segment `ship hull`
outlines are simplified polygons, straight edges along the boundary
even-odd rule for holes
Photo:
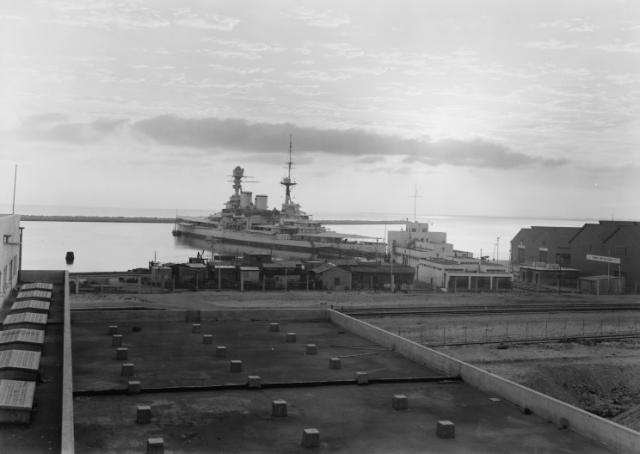
[[[385,252],[385,244],[333,243],[296,239],[278,239],[271,235],[242,231],[225,230],[212,227],[190,225],[186,226],[177,223],[174,232],[176,241],[187,244],[195,240],[198,247],[214,249],[221,252],[232,253],[268,253],[276,257],[309,259],[316,258],[339,258],[362,257],[370,259],[381,258]]]

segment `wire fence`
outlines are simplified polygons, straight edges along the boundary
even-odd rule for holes
[[[534,342],[555,341],[623,336],[640,336],[640,320],[627,319],[620,317],[615,319],[597,320],[578,319],[566,320],[549,319],[523,322],[511,321],[488,323],[470,323],[463,325],[421,325],[395,329],[398,335],[424,345],[439,346],[490,343],[513,342]]]

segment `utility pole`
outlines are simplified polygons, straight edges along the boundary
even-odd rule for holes
[[[414,216],[414,222],[417,222],[417,198],[421,197],[418,195],[417,186],[418,185],[414,185],[414,194],[412,197],[414,200],[413,214]]]
[[[15,214],[15,200],[16,190],[17,174],[17,170],[18,166],[19,165],[15,164],[14,173],[14,180],[13,195],[12,210],[12,214]]]

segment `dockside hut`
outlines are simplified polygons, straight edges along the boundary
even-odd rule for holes
[[[279,261],[277,262],[262,264],[263,282],[263,289],[282,289],[286,290],[296,288],[303,288],[307,279],[303,277],[305,269],[301,262],[293,261]]]
[[[362,264],[355,266],[349,268],[352,275],[352,288],[359,290],[379,290],[388,289],[397,290],[402,288],[406,288],[413,285],[415,271],[413,267],[405,265],[382,263],[375,263],[373,264]]]
[[[325,263],[313,268],[310,273],[313,284],[313,288],[327,290],[351,290],[351,272],[347,269],[339,267],[332,263]]]
[[[181,288],[189,288],[197,290],[208,287],[210,279],[209,270],[204,263],[183,263],[172,265],[173,275],[175,279],[175,286]]]

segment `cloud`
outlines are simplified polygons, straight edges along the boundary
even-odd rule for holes
[[[37,140],[59,142],[63,142],[76,145],[85,145],[100,142],[125,126],[129,120],[121,119],[98,119],[88,123],[74,122],[70,122],[64,114],[51,113],[28,117],[14,132],[17,137],[27,140]]]
[[[53,13],[47,22],[80,27],[92,27],[108,28],[114,26],[124,29],[144,29],[166,27],[170,25],[170,21],[161,16],[159,12],[136,3],[120,0],[85,0],[81,2],[38,2],[42,5],[52,8]]]
[[[616,41],[616,42],[609,44],[598,46],[595,48],[603,51],[615,53],[640,53],[640,42],[626,42]]]
[[[211,29],[223,31],[232,31],[240,21],[237,19],[210,13],[195,13],[189,8],[182,8],[174,10],[175,23],[182,26],[205,29]]]
[[[594,31],[599,29],[600,27],[590,23],[580,18],[575,18],[573,19],[552,21],[554,22],[541,23],[534,26],[535,28],[546,29],[560,29],[568,32],[577,33],[586,33]]]
[[[135,132],[165,145],[194,147],[213,151],[221,149],[269,153],[282,153],[287,150],[289,133],[294,135],[294,146],[297,154],[315,156],[318,152],[364,159],[368,162],[382,161],[389,156],[396,156],[404,159],[405,163],[421,163],[429,165],[449,165],[508,169],[538,165],[549,166],[559,166],[568,162],[564,159],[548,159],[516,152],[503,145],[480,139],[468,141],[458,140],[432,141],[428,139],[419,140],[379,134],[359,129],[321,129],[284,124],[250,123],[244,120],[207,118],[198,119],[169,116],[158,116],[132,123],[131,127]]]
[[[301,8],[293,14],[294,18],[303,22],[310,27],[334,28],[350,24],[351,21],[349,16],[344,14],[339,14],[332,10],[325,10],[321,11],[305,8]]]
[[[577,43],[566,42],[552,39],[551,40],[541,41],[531,41],[523,43],[524,46],[535,49],[546,50],[555,50],[574,49],[579,47]]]

